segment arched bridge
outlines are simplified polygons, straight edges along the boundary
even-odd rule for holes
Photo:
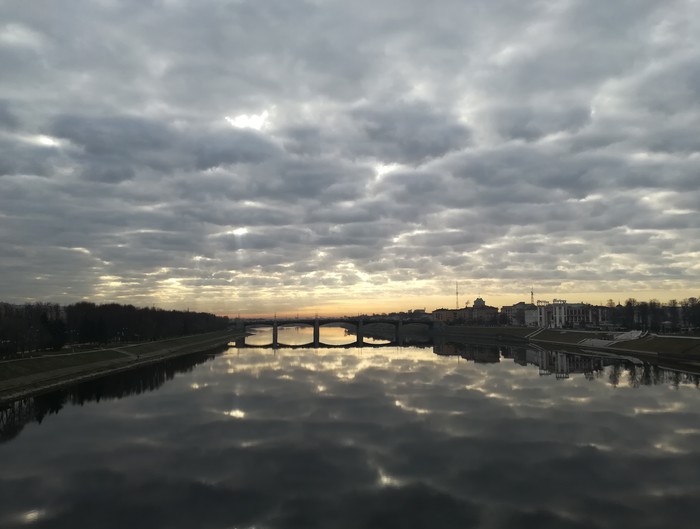
[[[244,328],[259,326],[272,327],[272,347],[278,346],[278,331],[279,327],[306,325],[313,327],[313,346],[317,348],[320,344],[320,327],[327,325],[338,324],[355,326],[357,338],[355,345],[359,346],[364,345],[364,326],[372,324],[386,324],[394,326],[395,330],[395,338],[394,343],[399,344],[401,341],[401,335],[402,329],[405,325],[416,324],[426,325],[431,332],[435,323],[431,320],[419,319],[406,319],[349,317],[351,318],[331,318],[289,319],[251,320],[244,323]]]

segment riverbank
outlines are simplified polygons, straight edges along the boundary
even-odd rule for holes
[[[434,333],[437,336],[448,339],[457,339],[480,340],[504,342],[518,344],[524,344],[528,342],[528,336],[534,332],[534,329],[523,327],[511,327],[503,326],[483,327],[463,325],[445,325],[435,328]]]
[[[622,355],[626,354],[647,358],[700,362],[700,338],[679,336],[663,336],[635,331],[625,333],[602,331],[588,331],[557,329],[536,329],[524,327],[509,327],[505,326],[483,327],[460,325],[450,325],[436,329],[436,335],[449,339],[476,340],[486,340],[516,344],[530,343],[549,348],[558,348],[585,349]]]
[[[68,386],[164,361],[171,358],[223,348],[229,343],[245,335],[243,331],[222,331],[125,346],[111,346],[107,345],[95,350],[75,353],[61,353],[39,357],[5,361],[0,364],[0,405],[15,400],[28,397],[55,390]]]
[[[627,354],[650,359],[696,362],[700,362],[700,338],[679,336],[661,336],[654,334],[638,332],[618,333],[587,331],[575,331],[556,329],[548,329],[535,333],[529,337],[530,342],[553,347],[575,347],[623,355]]]

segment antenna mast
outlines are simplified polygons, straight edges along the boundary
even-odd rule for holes
[[[456,291],[455,289],[456,297],[456,309],[459,310],[459,297],[458,282],[455,283]]]
[[[534,289],[535,288],[531,287],[531,304],[535,305],[534,304]]]

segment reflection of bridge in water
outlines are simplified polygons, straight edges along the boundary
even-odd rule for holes
[[[245,322],[244,329],[259,327],[272,327],[272,342],[269,346],[273,348],[282,347],[337,347],[332,344],[323,344],[320,339],[320,327],[326,326],[340,325],[344,327],[353,326],[357,338],[355,342],[348,344],[336,345],[341,348],[358,347],[381,347],[403,345],[404,339],[403,331],[405,326],[412,325],[425,325],[429,331],[433,330],[434,322],[429,320],[414,319],[371,318],[350,318],[325,318],[277,320],[277,319]],[[307,326],[313,328],[313,339],[307,344],[290,346],[286,344],[280,344],[278,338],[278,329],[282,327],[295,327],[297,326]],[[386,344],[364,343],[365,327],[374,324],[390,325],[394,327],[394,337]],[[243,347],[249,347],[244,342]]]
[[[400,337],[399,343],[392,341],[388,341],[385,343],[366,342],[357,340],[351,343],[335,344],[328,344],[323,342],[300,344],[271,343],[259,345],[246,343],[244,337],[235,342],[235,347],[239,349],[306,349],[310,348],[321,349],[333,349],[368,348],[380,348],[408,346],[413,347],[424,348],[433,347],[433,342],[429,339],[423,342],[405,339],[404,337]]]
[[[404,342],[402,336],[402,344],[414,347],[433,347],[434,354],[445,357],[453,356],[477,363],[496,363],[507,358],[524,367],[537,366],[540,375],[553,375],[557,378],[568,378],[570,374],[582,373],[587,379],[596,379],[607,372],[608,383],[614,386],[625,380],[632,387],[669,384],[676,388],[682,384],[691,384],[700,388],[700,368],[696,365],[661,365],[643,360],[583,351],[576,353],[545,350],[531,346],[506,346],[499,344],[479,344],[430,339],[424,342],[415,342],[411,336]],[[166,360],[162,363],[80,384],[68,389],[16,401],[0,407],[0,444],[18,436],[27,423],[40,422],[48,415],[59,413],[66,404],[81,405],[85,402],[124,397],[156,390],[178,373],[189,371],[214,357],[209,352],[190,355]],[[240,340],[236,347],[248,349],[263,348],[309,349],[309,345],[249,345]],[[351,349],[357,347],[357,342],[347,344],[320,344],[315,347],[333,349]],[[362,346],[368,348],[396,347],[396,343],[374,344],[370,342]]]

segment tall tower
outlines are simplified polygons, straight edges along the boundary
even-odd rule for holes
[[[456,309],[459,310],[459,297],[458,282],[456,282],[455,285],[456,291],[455,289],[456,297]]]
[[[534,304],[534,289],[535,288],[531,287],[531,304],[535,305]]]

